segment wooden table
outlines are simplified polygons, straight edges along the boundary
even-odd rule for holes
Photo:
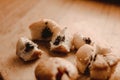
[[[106,42],[111,46],[116,49],[119,52],[120,48],[119,43],[120,45],[120,6],[112,4],[105,3],[93,1],[73,0],[24,0],[0,0],[0,43],[1,41],[0,50],[0,72],[2,76],[3,76],[5,80],[35,80],[34,71],[37,61],[28,63],[25,63],[19,59],[16,55],[16,43],[19,38],[19,37],[23,36],[30,37],[30,32],[28,28],[29,25],[34,22],[37,21],[42,18],[47,18],[55,20],[57,22],[63,27],[67,26],[72,33],[77,32],[77,31],[88,35],[94,39],[94,38],[102,42],[103,40],[103,43]],[[120,54],[120,53],[116,52],[118,54]]]

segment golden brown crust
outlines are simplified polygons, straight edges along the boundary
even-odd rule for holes
[[[84,45],[78,49],[78,50],[75,55],[77,56],[77,66],[80,72],[83,73],[84,73],[85,70],[89,64],[92,57],[94,56],[93,47],[87,44]]]
[[[67,78],[69,80],[76,80],[78,76],[78,73],[76,67],[71,63],[63,59],[59,58],[50,58],[50,59],[43,61],[41,62],[43,63],[39,63],[35,70],[35,75],[38,80],[44,80],[42,79],[49,80],[63,80],[61,79],[66,80],[63,78]],[[63,76],[63,75],[67,75],[68,76]]]
[[[50,70],[55,68],[52,63],[50,63],[46,62],[46,63],[43,62],[39,64],[38,65],[35,70],[35,75],[37,79],[38,80],[52,80],[52,77],[55,75],[51,72],[52,71]],[[46,64],[47,64],[47,65],[46,66]],[[50,67],[47,67],[48,66]]]
[[[33,40],[42,40],[47,41],[51,40],[52,36],[53,36],[60,31],[60,28],[58,24],[53,21],[49,19],[41,19],[41,20],[30,25],[29,28],[31,32],[31,35]]]
[[[91,67],[92,69],[101,70],[107,69],[109,65],[107,63],[102,55],[97,55],[96,60],[92,62]]]

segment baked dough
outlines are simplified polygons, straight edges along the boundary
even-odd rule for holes
[[[36,22],[29,26],[31,33],[31,35],[33,40],[39,40],[50,41],[53,35],[59,32],[60,28],[59,29],[60,26],[56,23],[53,21],[49,19],[42,19],[38,22]]]
[[[76,49],[78,49],[85,44],[91,44],[92,42],[90,38],[88,37],[86,37],[82,35],[79,33],[75,33],[73,39],[73,44]]]
[[[115,66],[118,62],[119,60],[119,58],[115,55],[112,53],[108,53],[110,54],[105,54],[104,57],[106,61],[109,65],[111,67]]]
[[[41,61],[38,65],[35,70],[35,75],[37,79],[38,80],[77,80],[78,76],[78,72],[76,67],[70,62],[64,59],[60,58],[56,58],[58,57],[54,58],[50,58],[46,60]]]
[[[92,45],[95,47],[96,53],[103,55],[107,54],[112,52],[111,48],[107,45],[96,42]]]
[[[77,66],[79,70],[79,72],[85,74],[86,72],[85,73],[86,68],[90,65],[91,60],[94,56],[95,55],[94,50],[95,49],[91,46],[87,44],[84,45],[78,49],[78,50],[75,55],[76,55],[77,59]]]
[[[18,40],[16,48],[16,53],[19,57],[25,61],[28,61],[33,60],[39,58],[39,56],[44,52],[42,50],[38,49],[38,45],[34,43],[30,40],[24,37],[22,37]]]
[[[72,46],[72,37],[68,31],[67,32],[67,27],[66,27],[54,36],[53,37],[50,43],[50,50],[53,51],[66,53],[71,51],[70,50]]]
[[[90,70],[90,77],[93,79],[98,80],[96,79],[103,80],[107,80],[110,76],[111,70],[109,66],[102,55],[97,55],[94,61],[92,63],[91,61]]]
[[[85,44],[79,48],[75,55],[76,55],[77,59],[77,65],[79,72],[83,74],[83,75],[90,76],[91,79],[94,80],[107,80],[109,79],[111,74],[112,74],[113,68],[118,62],[119,60],[119,58],[112,53],[110,52],[112,51],[107,48],[105,48],[101,46],[102,47],[96,47],[98,46]]]
[[[53,51],[63,53],[69,53],[71,49],[75,49],[74,51],[76,51],[75,58],[77,64],[73,64],[66,60],[61,58],[56,57],[52,58],[45,57],[41,60],[42,59],[39,60],[40,62],[37,66],[35,70],[35,75],[38,80],[78,80],[78,79],[82,80],[119,80],[120,78],[119,73],[120,75],[120,65],[119,58],[115,55],[114,54],[109,46],[107,46],[102,43],[97,43],[92,41],[90,37],[86,37],[86,36],[79,34],[81,33],[76,33],[73,35],[68,32],[66,26],[64,29],[60,29],[61,26],[49,19],[41,19],[40,21],[36,22],[29,26],[31,33],[32,40],[48,41],[50,44],[50,51]],[[16,48],[16,53],[18,56],[19,57],[25,61],[28,61],[36,59],[40,57],[44,52],[40,49],[39,49],[37,44],[36,44],[30,40],[24,37],[23,37],[18,40]],[[85,77],[86,78],[82,77],[80,79],[80,75],[84,75]],[[79,74],[78,73],[79,70]]]

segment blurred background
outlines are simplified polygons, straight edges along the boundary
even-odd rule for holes
[[[3,63],[6,61],[7,63],[7,59],[5,60],[4,57],[8,58],[9,58],[9,55],[6,53],[10,53],[10,55],[14,55],[12,54],[15,53],[16,41],[17,41],[19,37],[24,36],[30,37],[30,32],[28,28],[30,24],[34,23],[34,22],[38,21],[42,18],[48,18],[53,20],[60,24],[62,28],[64,27],[68,27],[71,32],[71,33],[80,32],[81,34],[85,34],[102,42],[102,41],[106,42],[112,47],[113,47],[118,50],[119,53],[120,48],[119,43],[120,45],[120,0],[0,0],[0,43],[1,41],[0,50],[0,62]],[[13,79],[15,75],[9,74],[8,68],[6,68],[6,76],[10,76],[8,80],[15,80]],[[33,75],[29,78],[24,78],[27,76],[23,74],[22,76],[25,76],[22,78],[21,76],[21,80],[35,80],[31,77],[35,76]],[[6,66],[7,65],[3,65],[1,66]],[[0,66],[0,68],[1,70],[2,68]],[[28,75],[30,74],[32,73],[28,73]],[[21,75],[20,73],[19,76]]]

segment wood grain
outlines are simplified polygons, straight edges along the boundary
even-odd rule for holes
[[[118,53],[116,54],[120,54],[119,52],[120,48],[119,43],[120,45],[120,6],[112,4],[110,4],[99,2],[92,1],[74,0],[26,0],[0,0],[0,43],[1,41],[0,50],[0,72],[4,78],[6,80],[35,80],[34,71],[35,66],[37,65],[37,61],[28,63],[25,63],[19,59],[18,58],[15,53],[16,53],[16,43],[19,38],[19,37],[23,36],[30,37],[30,32],[28,28],[29,25],[34,22],[37,21],[42,18],[47,18],[55,20],[57,22],[63,27],[67,26],[72,33],[77,32],[77,31],[82,33],[88,35],[94,39],[94,38],[102,42],[103,40],[103,43],[106,42],[112,47],[116,49]]]

